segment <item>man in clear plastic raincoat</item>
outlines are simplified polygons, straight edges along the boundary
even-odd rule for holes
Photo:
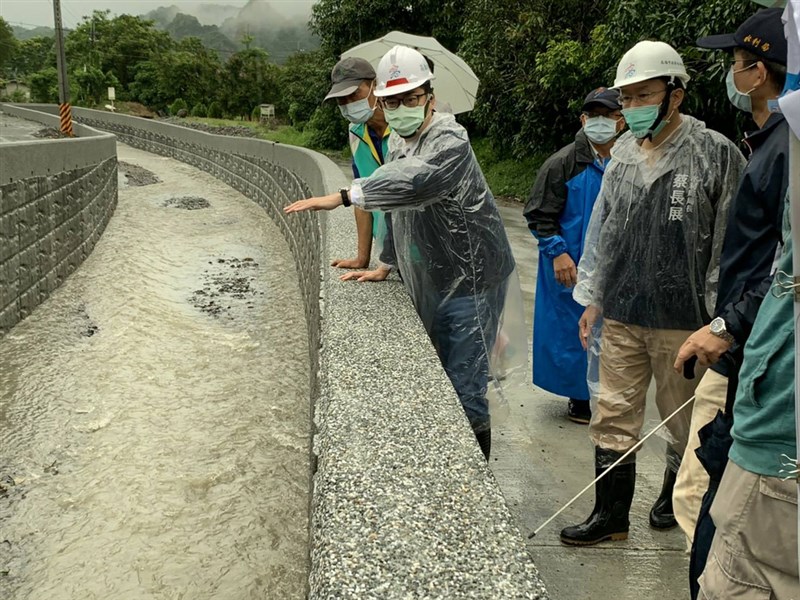
[[[652,377],[656,380],[656,402],[663,420],[692,397],[702,372],[688,380],[672,369],[679,348],[689,334],[709,322],[715,301],[721,251],[728,208],[746,160],[732,142],[694,118],[679,113],[689,78],[679,54],[664,42],[643,41],[627,52],[618,66],[614,87],[620,89],[624,116],[631,131],[617,140],[592,217],[574,295],[578,302],[588,307],[580,321],[581,335],[588,340],[593,323],[603,316],[599,356],[599,379],[590,429],[598,476],[637,444],[643,425],[646,394]],[[583,545],[627,538],[636,471],[634,454],[597,482],[595,509],[585,522],[562,530],[561,539],[564,544]],[[668,421],[669,442],[664,487],[650,513],[650,525],[658,530],[676,526],[672,508],[672,489],[688,435],[691,411],[688,407]]]
[[[350,188],[322,197],[299,201],[285,208],[286,213],[307,210],[329,210],[349,204],[368,210],[391,211],[397,265],[417,311],[434,344],[487,461],[491,445],[491,423],[487,393],[490,381],[495,390],[507,373],[497,371],[494,362],[517,332],[522,330],[521,301],[514,305],[519,314],[513,326],[508,323],[507,297],[520,297],[513,256],[499,212],[469,143],[467,133],[452,115],[436,113],[431,81],[435,79],[423,55],[411,48],[396,46],[383,57],[377,69],[376,95],[380,98],[391,129],[389,160],[369,177],[355,180]],[[519,360],[527,354],[518,349]]]
[[[573,300],[572,291],[577,279],[577,266],[582,254],[587,228],[614,142],[624,127],[618,90],[599,88],[589,93],[583,103],[581,114],[581,127],[573,141],[548,158],[540,169],[523,212],[529,228],[538,241],[538,263],[533,333],[533,384],[541,388],[569,399],[567,418],[577,423],[588,424],[591,416],[589,391],[586,380],[587,356],[577,334],[579,320],[584,308]]]

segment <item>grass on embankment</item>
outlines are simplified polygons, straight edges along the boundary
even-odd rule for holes
[[[493,149],[489,140],[484,138],[471,139],[473,149],[491,190],[495,196],[512,199],[522,202],[526,201],[539,168],[546,158],[546,156],[536,155],[519,159],[502,157]]]
[[[472,146],[494,196],[525,201],[533,184],[537,172],[545,157],[537,155],[519,160],[499,156],[487,139],[472,139]],[[288,125],[280,125],[272,129],[265,127],[254,121],[187,117],[187,120],[220,127],[238,126],[253,129],[259,138],[284,144],[305,147],[309,147],[308,134]],[[349,154],[345,157],[342,151],[330,150],[325,153],[335,158],[348,158]]]

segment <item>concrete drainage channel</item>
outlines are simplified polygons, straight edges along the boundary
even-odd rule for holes
[[[342,283],[328,265],[331,257],[350,253],[355,234],[351,212],[342,209],[326,215],[283,216],[280,208],[296,198],[325,193],[347,184],[337,166],[317,153],[254,139],[228,138],[143,119],[74,108],[76,121],[113,134],[130,146],[177,159],[211,173],[264,208],[283,233],[294,256],[308,324],[313,412],[313,456],[315,464],[310,507],[309,598],[547,598],[547,594],[496,482],[483,461],[454,392],[400,282],[371,286]],[[260,266],[240,257],[208,265],[206,285],[194,294],[197,304],[208,313],[222,319],[230,302],[248,303],[247,272]],[[203,210],[203,198],[168,198],[165,205],[176,210]],[[18,106],[0,105],[2,111],[49,124],[52,118]],[[121,166],[130,186],[147,179],[147,174]],[[53,116],[56,106],[26,105]]]

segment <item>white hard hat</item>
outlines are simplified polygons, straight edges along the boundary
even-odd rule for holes
[[[415,89],[435,78],[429,67],[425,57],[418,51],[408,47],[397,45],[383,56],[376,71],[377,83],[374,95],[380,97],[384,97],[404,93]]]
[[[676,77],[681,80],[685,88],[690,79],[681,57],[673,47],[666,43],[658,41],[641,41],[628,51],[622,58],[618,66],[613,88],[619,88],[659,77]]]

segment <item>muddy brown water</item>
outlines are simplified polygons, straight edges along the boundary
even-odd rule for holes
[[[294,263],[284,239],[262,209],[214,178],[184,164],[119,145],[120,160],[136,167],[131,184],[152,173],[160,182],[131,186],[121,171],[119,207],[92,255],[43,305],[0,340],[0,596],[3,600],[196,599],[302,598],[307,582],[310,408],[307,333]]]

